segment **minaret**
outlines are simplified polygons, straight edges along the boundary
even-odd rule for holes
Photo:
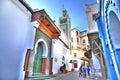
[[[63,30],[68,38],[70,39],[71,35],[71,31],[70,33],[71,29],[71,25],[70,18],[68,14],[66,9],[64,8],[64,4],[63,6],[62,17],[59,18],[59,24],[60,26]]]

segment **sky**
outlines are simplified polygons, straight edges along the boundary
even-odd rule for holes
[[[67,11],[69,15],[69,16],[71,19],[71,28],[76,28],[80,30],[80,31],[87,30],[88,28],[88,24],[86,16],[86,9],[85,5],[87,4],[91,4],[96,3],[96,0],[26,0],[33,9],[37,9],[42,10],[40,9],[45,9],[45,10],[52,20],[56,20],[56,22],[59,22],[59,17],[63,16],[62,15],[63,7],[64,4],[64,7]]]

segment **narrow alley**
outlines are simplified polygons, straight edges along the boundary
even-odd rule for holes
[[[120,80],[120,33],[119,35],[120,29],[120,0],[74,0],[68,1],[70,0],[0,0],[0,11],[1,9],[0,16],[0,80]],[[79,74],[81,75],[79,78]]]

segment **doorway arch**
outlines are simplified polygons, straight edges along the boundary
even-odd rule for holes
[[[120,27],[120,16],[119,18],[120,15],[118,10],[115,6],[115,3],[111,2],[113,3],[109,3],[109,6],[108,4],[106,11],[107,9],[106,16],[106,23],[107,25],[106,32],[108,44],[111,58],[110,64],[114,66],[111,67],[113,67],[113,71],[115,71],[116,76],[114,78],[118,79],[116,78],[120,79],[119,74],[120,76],[120,64],[119,66],[120,62],[119,63],[120,59],[120,55],[117,54],[120,53],[116,50],[120,50],[120,45],[119,47],[120,43],[120,37],[119,39],[120,33],[119,35]],[[111,78],[113,78],[112,73],[114,72],[111,72]]]
[[[40,39],[36,42],[35,47],[35,53],[34,62],[33,69],[33,73],[46,73],[46,66],[43,67],[43,58],[47,58],[48,53],[47,55],[48,52],[47,43],[44,41],[46,40]],[[44,64],[46,65],[46,61]]]
[[[114,53],[115,57],[116,63],[118,69],[117,72],[118,70],[117,74],[120,74],[120,64],[119,66],[120,62],[119,63],[120,59],[120,55],[117,54],[120,53],[116,50],[120,50],[120,33],[119,35],[120,29],[120,20],[118,15],[117,12],[113,11],[110,11],[109,14],[109,29],[108,27],[109,33],[108,32],[109,36],[112,48],[115,54]]]
[[[119,35],[120,29],[120,22],[116,14],[112,11],[109,13],[109,24],[110,22],[109,26],[110,25],[109,29],[109,33],[112,43],[112,45],[113,43],[115,48],[120,48],[120,33]]]
[[[118,68],[119,64],[117,62],[120,60],[117,60],[118,53],[116,49],[119,47],[117,43],[118,43],[120,42],[116,42],[119,33],[115,33],[118,32],[119,28],[118,30],[119,25],[118,27],[119,24],[120,16],[118,8],[118,6],[117,6],[115,1],[113,0],[100,0],[100,2],[99,9],[100,13],[97,18],[97,23],[99,27],[97,28],[99,28],[99,32],[103,47],[104,51],[104,55],[106,60],[107,67],[109,76],[106,77],[109,78],[112,80],[119,78],[120,80],[119,76],[119,72]],[[114,30],[117,29],[117,31]],[[114,23],[115,21],[115,25]],[[117,27],[116,25],[117,23]],[[113,75],[114,73],[114,77]]]

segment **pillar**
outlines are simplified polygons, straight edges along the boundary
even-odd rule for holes
[[[40,71],[44,74],[46,74],[46,66],[47,58],[42,58],[42,71]]]
[[[50,65],[49,74],[52,75],[53,74],[52,69],[53,62],[53,58],[51,58],[50,61]]]
[[[26,79],[28,77],[29,73],[28,67],[29,63],[30,54],[31,50],[29,48],[26,53],[25,61],[24,65],[25,77]]]

